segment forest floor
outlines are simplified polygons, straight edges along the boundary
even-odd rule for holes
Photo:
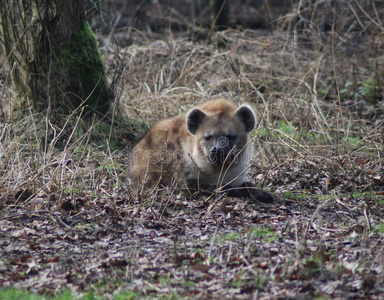
[[[58,138],[49,141],[45,137],[53,131],[42,115],[28,113],[21,116],[3,114],[0,130],[0,287],[24,289],[46,295],[54,294],[66,289],[78,298],[92,291],[95,299],[183,298],[206,299],[309,299],[382,299],[384,294],[384,108],[382,79],[384,75],[383,40],[378,36],[369,36],[370,44],[352,37],[337,41],[335,36],[301,39],[288,33],[245,30],[228,30],[206,37],[170,33],[161,35],[124,30],[116,33],[119,45],[107,43],[112,39],[102,38],[102,53],[116,93],[114,128],[101,123],[84,130],[80,121],[74,122],[68,139],[57,146]],[[132,145],[124,120],[134,120],[139,128],[147,128],[156,121],[182,112],[205,100],[219,96],[228,98],[237,103],[248,103],[256,109],[259,121],[253,137],[255,151],[249,176],[256,185],[272,193],[275,198],[274,204],[252,203],[241,199],[218,195],[191,200],[172,188],[139,194],[128,185],[129,151]],[[2,67],[1,98],[15,97],[7,82],[8,76]],[[104,137],[95,143],[93,137]]]

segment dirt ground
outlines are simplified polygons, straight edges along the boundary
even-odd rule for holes
[[[59,148],[43,139],[49,128],[42,114],[2,115],[0,122],[0,287],[27,289],[40,294],[53,294],[67,288],[78,297],[92,290],[96,297],[111,299],[121,294],[123,299],[155,298],[174,299],[184,298],[201,299],[382,299],[384,294],[384,126],[383,78],[384,74],[384,43],[382,31],[358,32],[346,30],[343,35],[328,31],[322,36],[281,26],[279,31],[231,29],[200,37],[187,32],[142,32],[129,27],[117,29],[112,40],[106,33],[98,35],[109,78],[116,88],[115,115],[122,133],[113,136],[111,127],[101,128],[97,123],[88,132],[75,123],[72,136]],[[254,148],[250,177],[257,186],[271,192],[276,199],[272,205],[219,195],[189,199],[176,189],[154,190],[139,194],[128,185],[129,152],[133,143],[122,124],[127,120],[135,120],[141,133],[157,120],[180,113],[208,99],[221,96],[239,103],[248,103],[256,110],[259,121],[253,136]],[[9,84],[6,68],[1,67],[1,99],[15,97]],[[107,142],[94,143],[90,137],[103,134]]]

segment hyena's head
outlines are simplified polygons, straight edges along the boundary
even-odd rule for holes
[[[221,165],[225,163],[231,163],[235,160],[242,160],[247,158],[242,156],[242,152],[248,147],[249,137],[249,133],[254,129],[256,121],[256,115],[249,106],[243,105],[238,108],[232,103],[225,99],[210,101],[190,111],[187,115],[187,126],[190,133],[195,136],[195,147],[199,147],[195,153],[199,153],[199,160],[203,158],[208,163]]]

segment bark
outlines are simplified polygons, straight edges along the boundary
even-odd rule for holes
[[[211,17],[212,27],[217,28],[215,29],[222,30],[228,28],[230,24],[230,11],[229,0],[210,0],[211,12]]]
[[[82,105],[86,107],[85,111],[106,113],[108,109],[108,100],[109,96],[104,69],[97,46],[97,42],[86,20],[85,11],[85,0],[0,0],[1,41],[4,47],[4,52],[8,60],[16,91],[22,99],[30,99],[34,109],[38,111],[46,111],[50,114],[57,112],[68,114]]]

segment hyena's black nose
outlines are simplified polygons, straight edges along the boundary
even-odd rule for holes
[[[228,147],[221,147],[213,146],[211,149],[210,154],[210,158],[211,162],[223,164],[225,161],[229,153],[229,151]]]

